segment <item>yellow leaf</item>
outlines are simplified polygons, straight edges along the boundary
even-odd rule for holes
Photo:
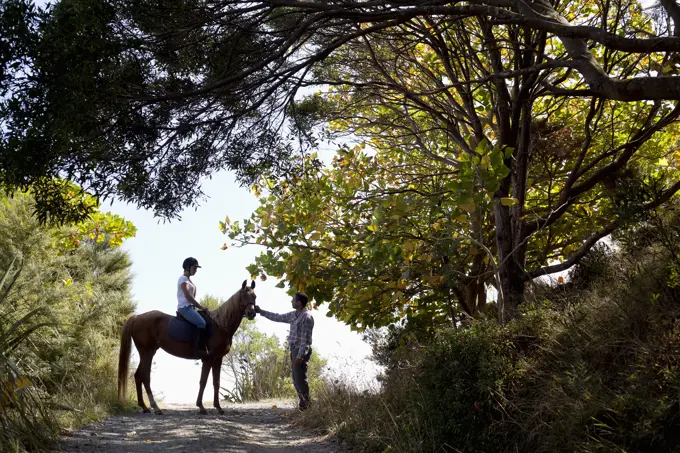
[[[564,278],[561,276],[559,276],[557,280],[559,284],[564,284]]]
[[[271,407],[272,409],[276,409],[277,407],[277,405],[272,405]]]
[[[488,169],[491,165],[490,157],[487,153],[487,155],[484,155],[481,160],[481,168],[484,169]]]
[[[513,197],[502,197],[500,200],[502,205],[505,206],[511,206],[516,204],[519,203],[519,200]]]
[[[415,242],[411,240],[407,240],[402,244],[402,248],[404,252],[408,253],[407,254],[412,252],[415,250],[416,246]]]
[[[226,243],[224,243],[222,247],[220,249],[222,250],[226,250],[228,247]]]
[[[467,212],[472,213],[476,212],[475,211],[475,206],[474,201],[471,200],[460,204],[459,207]]]

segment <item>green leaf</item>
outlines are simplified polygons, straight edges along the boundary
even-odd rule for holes
[[[285,280],[281,280],[277,285],[274,286],[277,288],[283,288],[281,289],[285,288],[285,282],[286,282]]]
[[[252,264],[248,266],[247,265],[246,269],[249,273],[250,276],[253,277],[259,274],[260,273],[259,268],[257,264]]]

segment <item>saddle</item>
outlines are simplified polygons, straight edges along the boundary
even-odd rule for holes
[[[199,330],[195,325],[188,321],[178,312],[176,312],[176,317],[170,319],[168,327],[168,336],[174,340],[184,342],[193,342],[199,334]],[[206,322],[206,337],[209,338],[213,335],[214,329],[214,324],[212,318],[205,313],[199,311],[198,313],[203,317]]]

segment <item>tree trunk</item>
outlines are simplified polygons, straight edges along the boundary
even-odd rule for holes
[[[496,238],[498,253],[498,269],[501,286],[498,299],[499,305],[498,313],[500,322],[504,323],[518,316],[518,306],[523,300],[525,284],[523,264],[516,259],[520,254],[518,250],[514,250],[513,232],[510,209],[498,202],[494,208],[496,231]]]

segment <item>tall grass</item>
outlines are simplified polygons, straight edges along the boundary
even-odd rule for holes
[[[33,376],[28,375],[14,352],[30,340],[31,336],[46,324],[34,321],[41,310],[35,310],[17,319],[3,304],[17,279],[7,280],[12,273],[13,261],[0,280],[0,321],[0,359],[0,452],[17,452],[25,450],[41,450],[48,447],[58,433],[58,426],[45,400],[42,396],[40,382]]]

